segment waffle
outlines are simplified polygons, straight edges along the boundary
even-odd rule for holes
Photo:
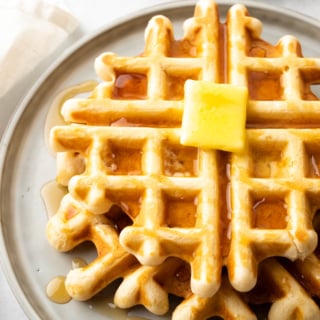
[[[97,252],[97,258],[87,266],[70,271],[66,281],[66,287],[71,297],[78,300],[87,300],[104,288],[114,280],[121,276],[133,266],[137,263],[133,256],[129,254],[119,245],[117,232],[121,225],[125,225],[129,223],[125,216],[122,216],[114,211],[109,213],[109,218],[104,215],[94,215],[84,208],[68,194],[62,199],[58,212],[49,220],[46,230],[47,237],[51,245],[59,251],[63,252],[71,250],[80,244],[90,240],[93,243]],[[93,273],[96,276],[92,277]]]
[[[169,294],[182,298],[183,302],[173,313],[173,319],[183,319],[187,314],[190,319],[207,319],[207,316],[228,316],[228,310],[233,308],[232,306],[237,305],[237,312],[232,319],[255,319],[254,315],[250,309],[230,286],[226,277],[217,295],[206,300],[191,293],[190,284],[190,269],[187,263],[177,258],[169,258],[162,264],[158,266],[141,266],[133,255],[128,253],[120,246],[118,236],[120,231],[131,222],[120,208],[114,207],[105,215],[96,215],[87,210],[68,193],[61,202],[60,208],[47,224],[47,237],[54,248],[62,252],[71,250],[80,244],[90,240],[94,244],[98,257],[88,264],[71,270],[67,275],[65,284],[68,294],[76,300],[88,300],[100,292],[116,279],[122,278],[122,282],[115,292],[114,303],[118,308],[129,308],[137,305],[141,305],[154,314],[161,315],[167,313],[170,307],[169,300]]]
[[[243,294],[242,298],[251,305],[267,305],[266,310],[266,314],[269,319],[320,319],[320,311],[318,306],[304,287],[300,285],[299,281],[279,262],[274,259],[268,259],[260,264],[258,282],[255,288],[250,293]],[[290,265],[293,262],[286,262]]]
[[[175,40],[170,20],[162,16],[154,16],[146,27],[144,52],[137,57],[121,57],[109,52],[101,54],[95,61],[96,73],[104,80],[93,91],[90,97],[69,99],[64,104],[61,112],[68,125],[53,127],[50,138],[51,147],[57,154],[58,163],[57,182],[68,187],[69,193],[58,214],[48,222],[47,232],[50,243],[58,249],[65,251],[86,240],[94,241],[99,255],[87,268],[72,270],[67,279],[67,288],[75,299],[88,299],[116,278],[125,278],[115,296],[116,304],[122,307],[144,304],[151,312],[159,314],[168,309],[168,293],[184,298],[172,315],[176,319],[182,319],[194,309],[194,319],[204,319],[216,315],[233,319],[255,319],[250,307],[255,295],[246,294],[262,281],[264,274],[273,280],[275,290],[281,290],[282,296],[268,295],[268,303],[273,303],[269,319],[276,318],[280,303],[286,302],[288,313],[282,312],[284,320],[297,312],[319,316],[317,307],[298,282],[274,257],[280,257],[295,261],[294,268],[297,274],[306,274],[311,279],[318,262],[313,253],[317,244],[317,234],[312,226],[313,217],[320,204],[320,172],[318,148],[320,144],[319,114],[320,102],[312,92],[312,85],[320,82],[320,59],[303,57],[298,40],[291,36],[282,37],[275,46],[261,39],[262,25],[260,21],[250,16],[243,5],[234,5],[229,10],[226,23],[220,23],[217,5],[212,0],[200,0],[196,6],[194,16],[185,22],[183,39]],[[247,145],[242,153],[234,153],[180,145],[181,125],[184,103],[184,83],[188,79],[247,86],[249,93],[247,112]],[[170,270],[181,263],[190,269],[190,279],[181,291]],[[108,213],[119,207],[126,217],[125,228],[112,225]],[[150,305],[139,300],[144,294],[133,294],[128,296],[128,292],[137,292],[147,287],[143,292],[158,293],[145,301],[151,301]],[[169,273],[167,285],[162,279],[155,283],[156,274]],[[70,217],[70,205],[82,213]],[[291,310],[299,302],[301,311]],[[280,273],[290,285],[283,285]],[[144,283],[136,279],[150,279]],[[296,300],[290,299],[295,291]],[[316,287],[310,279],[310,286]]]
[[[309,295],[320,297],[319,266],[319,260],[315,254],[310,255],[303,261],[290,262],[284,260],[282,264],[274,259],[269,259],[260,263],[259,270],[258,282],[253,290],[247,293],[236,292],[230,285],[227,276],[223,275],[221,285],[217,293],[211,297],[204,298],[192,293],[190,286],[190,269],[187,263],[177,258],[170,258],[158,266],[141,266],[134,257],[123,250],[119,243],[118,235],[124,227],[130,223],[127,216],[118,208],[114,208],[105,215],[97,215],[90,212],[68,194],[64,198],[56,215],[51,218],[47,227],[48,237],[55,248],[60,251],[68,251],[80,244],[89,240],[93,242],[97,251],[97,259],[85,266],[79,267],[69,272],[66,278],[66,287],[70,295],[76,300],[88,300],[106,287],[116,279],[123,278],[122,282],[115,292],[114,303],[118,308],[130,308],[141,304],[152,313],[160,315],[167,313],[170,307],[169,300],[169,294],[183,299],[173,311],[171,319],[178,320],[187,318],[191,320],[204,320],[214,316],[219,316],[225,319],[256,319],[257,306],[269,304],[264,309],[269,319],[294,319],[299,316],[303,319],[316,319],[320,317],[320,310]]]

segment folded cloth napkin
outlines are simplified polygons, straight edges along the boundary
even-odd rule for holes
[[[4,96],[13,86],[26,76],[45,58],[51,54],[67,39],[69,35],[75,31],[78,26],[77,20],[69,13],[60,7],[45,1],[37,0],[0,0],[0,98]]]

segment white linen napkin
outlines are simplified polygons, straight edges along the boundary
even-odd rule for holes
[[[0,0],[0,98],[4,96],[13,86],[26,76],[40,63],[51,54],[67,39],[69,35],[75,31],[78,26],[77,20],[69,13],[60,7],[45,1],[39,0]]]

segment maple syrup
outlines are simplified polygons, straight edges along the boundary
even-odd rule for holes
[[[104,160],[105,164],[108,169],[110,174],[119,175],[141,175],[142,150],[142,145],[128,145],[123,146],[115,144],[117,143],[110,142],[110,151],[103,155]],[[127,160],[130,159],[130,161]]]
[[[117,99],[146,99],[147,95],[147,76],[143,74],[135,73],[130,74],[118,74],[115,81],[113,93],[112,94],[112,98]]]
[[[320,178],[320,155],[318,154],[311,154],[309,158],[309,168],[308,177],[315,178]]]
[[[217,64],[219,68],[219,82],[222,83],[226,83],[228,79],[228,66],[227,68],[228,55],[227,26],[226,24],[220,24],[219,27],[219,33],[218,38],[219,44],[218,49],[219,47],[218,60],[219,58],[219,63]]]
[[[70,301],[72,299],[71,298],[66,289],[65,285],[65,281],[66,277],[64,276],[56,276],[48,283],[46,289],[46,293],[49,299],[54,302],[60,304],[64,304]]]
[[[55,277],[51,279],[47,285],[46,289],[46,293],[48,297],[51,301],[59,304],[63,304],[67,303],[72,299],[68,293],[66,289],[65,284],[66,276],[55,276]],[[77,257],[72,260],[72,268],[74,269],[87,266],[87,262],[83,259],[79,257]]]
[[[170,46],[168,52],[168,56],[171,57],[196,57],[197,55],[197,47],[188,39],[184,39],[182,40],[174,40],[170,42]]]
[[[82,258],[78,257],[74,257],[76,258],[73,258],[71,263],[72,265],[72,269],[82,268],[88,265],[87,261],[86,261]]]
[[[253,227],[261,229],[282,229],[286,228],[287,224],[287,207],[285,202],[283,199],[270,197],[261,197],[263,198],[256,199],[253,204],[252,208],[253,214]]]
[[[283,89],[281,85],[281,76],[280,72],[274,72],[248,71],[248,86],[250,99],[255,100],[283,100]]]
[[[63,197],[67,192],[67,188],[61,186],[55,181],[50,181],[42,187],[41,192],[41,196],[43,200],[46,210],[49,219],[51,217],[58,211],[60,203]]]
[[[45,123],[44,133],[46,145],[49,146],[49,138],[51,129],[55,126],[61,125],[65,125],[66,123],[60,113],[62,106],[67,99],[73,98],[77,95],[83,93],[89,92],[93,90],[97,83],[96,81],[86,81],[76,85],[68,88],[64,90],[59,94],[57,96],[54,100],[48,112],[47,117]]]
[[[165,144],[163,148],[163,168],[165,176],[197,176],[199,171],[198,168],[199,163],[198,162],[198,152],[197,148],[185,146],[173,145],[169,144]]]
[[[256,178],[279,178],[287,176],[286,168],[286,164],[284,160],[282,148],[283,150],[286,146],[277,147],[272,150],[268,151],[256,149],[253,150],[251,156],[252,157],[253,169],[252,175]]]
[[[119,206],[113,205],[109,211],[106,215],[113,223],[115,230],[120,233],[122,229],[123,229],[127,226],[132,225],[132,220],[131,220],[129,215],[125,213],[126,211],[130,214],[130,209],[124,204],[123,204],[122,208]]]
[[[165,209],[166,215],[165,220],[168,227],[172,228],[176,227],[185,228],[191,228],[195,226],[196,222],[197,212],[196,214],[197,208],[197,197],[186,197],[176,198],[166,194],[165,199]]]
[[[231,175],[230,154],[227,152],[219,151],[217,159],[219,164],[218,168],[219,184],[219,199],[222,199],[219,202],[219,233],[221,241],[220,248],[222,257],[227,257],[229,253],[230,249],[231,237],[231,213],[232,209],[231,198],[231,188],[230,179]]]

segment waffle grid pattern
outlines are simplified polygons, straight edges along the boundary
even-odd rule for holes
[[[320,83],[320,58],[307,58],[302,56],[302,51],[299,41],[295,38],[289,35],[282,37],[274,47],[267,45],[259,38],[262,26],[257,20],[250,17],[246,8],[237,4],[228,11],[228,32],[229,64],[228,69],[229,83],[249,86],[250,101],[248,107],[248,125],[263,127],[263,126],[283,128],[285,126],[293,126],[308,127],[313,124],[319,123],[320,117],[319,111],[320,107],[320,101],[311,91],[312,86]],[[272,104],[272,111],[269,109]]]
[[[134,244],[125,244],[132,247],[130,251],[139,248],[136,255],[142,264],[153,265],[161,264],[167,257],[174,256],[190,262],[193,273],[193,281],[205,282],[203,279],[210,279],[210,283],[216,283],[220,285],[221,266],[215,262],[221,259],[220,254],[219,231],[218,190],[214,181],[218,181],[215,160],[215,151],[200,151],[195,160],[199,162],[199,173],[195,176],[180,177],[166,176],[164,171],[165,153],[161,144],[179,145],[179,131],[175,129],[127,128],[69,126],[65,127],[56,127],[53,131],[54,139],[58,143],[53,147],[58,152],[69,151],[68,146],[72,145],[74,152],[82,152],[86,149],[87,157],[86,162],[91,164],[85,169],[84,174],[74,176],[69,183],[69,191],[74,198],[82,203],[89,210],[97,214],[102,214],[108,211],[113,203],[130,203],[133,193],[136,204],[140,201],[138,217],[131,217],[135,222],[134,230],[122,230],[121,235],[125,243],[126,237],[135,238]],[[101,157],[101,147],[110,145],[109,141],[126,141],[127,145],[141,145],[141,175],[111,175],[112,166],[107,166],[108,161]],[[196,212],[190,212],[190,217],[194,216],[194,224],[187,228],[171,227],[167,225],[168,219],[165,213],[170,202],[182,205],[186,210],[185,201],[189,202]],[[112,154],[112,150],[103,150],[104,154]],[[79,140],[79,129],[83,138]],[[129,208],[129,213],[137,211]],[[211,289],[207,295],[213,295]]]
[[[159,156],[162,139],[171,139],[168,129],[123,128],[114,126],[97,127],[66,127],[61,135],[53,140],[70,140],[74,135],[80,146],[65,141],[65,145],[72,145],[76,152],[80,152],[82,147],[86,150],[86,168],[84,174],[75,176],[69,183],[70,192],[84,203],[91,212],[102,213],[106,212],[112,204],[112,194],[121,191],[125,195],[132,188],[131,193],[140,193],[139,200],[142,204],[133,226],[127,228],[120,235],[121,244],[139,259],[142,264],[160,264],[169,256],[179,257],[189,262],[192,270],[192,290],[199,295],[210,296],[219,288],[223,263],[227,265],[232,285],[240,291],[250,290],[255,284],[257,263],[268,256],[279,255],[294,259],[305,256],[312,252],[316,244],[316,235],[311,226],[312,214],[305,216],[307,209],[305,195],[307,188],[301,191],[290,191],[295,183],[300,183],[300,175],[293,181],[289,181],[286,188],[280,183],[276,185],[270,177],[266,182],[242,179],[245,163],[251,156],[250,152],[240,156],[233,155],[231,162],[231,201],[233,205],[231,229],[231,247],[226,261],[222,261],[219,221],[225,212],[220,212],[217,201],[219,181],[216,151],[199,151],[201,174],[202,180],[198,178],[164,179],[162,169],[163,164]],[[168,57],[173,39],[171,23],[166,19],[158,16],[152,19],[146,31],[147,46],[143,55],[134,59],[117,57],[113,54],[104,54],[97,59],[96,67],[105,82],[95,93],[96,97],[102,96],[112,99],[116,78],[120,74],[148,74],[147,97],[144,110],[153,109],[158,105],[158,115],[167,93],[167,71],[174,66],[177,77],[182,73],[184,79],[197,71],[198,77],[204,80],[219,81],[219,68],[211,63],[219,60],[219,48],[211,43],[219,43],[219,18],[216,10],[202,2],[196,9],[196,17],[186,22],[185,27],[186,34],[195,42],[192,47],[200,48],[200,57],[189,59]],[[242,41],[248,38],[248,29],[254,38],[260,35],[260,24],[256,19],[246,16],[245,7],[235,6],[230,9],[227,23],[229,44],[229,79],[234,84],[247,84],[247,72],[242,70],[250,66],[251,70],[261,70],[261,64],[267,69],[271,60],[253,57],[246,57],[246,43]],[[250,197],[251,190],[268,193],[283,194],[285,205],[289,206],[286,227],[278,230],[260,230],[251,226],[251,208],[241,200]],[[106,136],[110,140],[118,136],[125,146],[145,144],[141,159],[143,170],[142,176],[113,176],[111,172],[106,171],[102,152],[108,154]],[[193,192],[199,203],[196,212],[196,228],[168,228],[164,220],[164,193],[165,189],[174,190],[182,197]],[[86,106],[87,124],[94,118],[89,106],[79,101],[73,102],[77,111],[79,105]],[[289,146],[302,145],[297,135],[280,135],[294,140]],[[196,38],[192,37],[200,24],[202,32]],[[168,123],[172,113],[167,113],[164,122]],[[55,147],[56,151],[69,151],[64,145],[62,149]],[[294,177],[297,168],[292,167],[290,174]],[[68,103],[63,112],[70,115]],[[174,138],[178,144],[179,134],[177,130]],[[253,69],[252,65],[260,65],[259,69]],[[129,106],[122,108],[127,110],[130,119]],[[248,130],[248,135],[254,135],[254,131]],[[127,104],[127,100],[122,100],[123,107]],[[283,52],[289,52],[289,44]],[[258,135],[263,135],[263,131],[257,131]],[[248,171],[252,164],[247,162]],[[296,172],[301,175],[302,168]],[[261,138],[260,145],[265,142]],[[186,242],[181,244],[181,238]],[[139,107],[138,101],[135,110]]]
[[[268,258],[277,256],[293,259],[307,259],[296,262],[296,274],[308,275],[305,266],[314,265],[317,258],[311,255],[317,244],[317,235],[312,224],[320,193],[319,166],[320,129],[308,129],[307,124],[315,125],[319,119],[320,102],[311,91],[312,85],[320,82],[320,58],[303,58],[298,40],[288,36],[281,39],[275,47],[260,39],[262,24],[256,19],[248,16],[247,10],[241,5],[235,5],[229,10],[226,24],[220,24],[217,6],[211,0],[200,0],[195,9],[195,16],[184,23],[185,36],[182,41],[174,40],[172,26],[167,18],[158,15],[150,20],[145,34],[146,48],[139,57],[119,57],[112,53],[104,53],[95,60],[96,73],[105,81],[97,86],[88,99],[70,99],[63,105],[62,112],[65,121],[74,124],[52,128],[51,147],[58,155],[58,181],[68,186],[71,199],[92,215],[88,222],[103,217],[115,203],[134,221],[109,243],[125,248],[124,258],[136,263],[134,268],[120,273],[124,280],[115,298],[118,306],[127,307],[141,303],[152,312],[160,314],[169,308],[166,303],[161,311],[154,306],[159,302],[150,298],[151,303],[134,299],[127,301],[125,297],[128,287],[134,288],[133,279],[149,279],[145,284],[155,286],[153,280],[159,270],[184,260],[191,267],[191,290],[177,295],[185,298],[173,314],[173,319],[183,319],[185,315],[191,315],[190,319],[205,319],[213,315],[229,316],[225,309],[233,311],[233,319],[255,319],[254,315],[246,305],[250,303],[241,292],[251,290],[261,280],[260,267],[282,293],[281,297],[271,294],[267,302],[272,304],[269,315],[276,318],[280,311],[280,302],[287,301],[288,306],[296,306],[296,301],[307,301],[299,310],[306,317],[320,316],[318,308],[293,277],[276,261]],[[186,79],[194,79],[248,86],[250,98],[248,112],[247,148],[243,154],[229,154],[213,150],[203,150],[179,145],[181,120],[183,109],[183,85]],[[71,270],[69,284],[76,281],[86,270]],[[165,288],[161,279],[162,290],[154,289],[164,302],[171,289]],[[96,278],[102,280],[100,290],[108,283],[109,275],[105,274]],[[264,205],[274,207],[274,215],[265,216]],[[77,296],[88,285],[80,283],[73,295]],[[290,285],[285,287],[280,285],[277,271]],[[62,218],[58,224],[67,224],[64,209],[62,205]],[[296,311],[289,308],[285,318],[289,319]],[[49,229],[69,233],[49,223]],[[144,284],[138,282],[133,291],[142,290]],[[309,276],[312,287],[318,287],[317,282]],[[89,297],[95,293],[88,284]],[[229,276],[222,275],[225,266]],[[58,240],[50,236],[54,246]],[[284,128],[292,123],[295,129]]]

